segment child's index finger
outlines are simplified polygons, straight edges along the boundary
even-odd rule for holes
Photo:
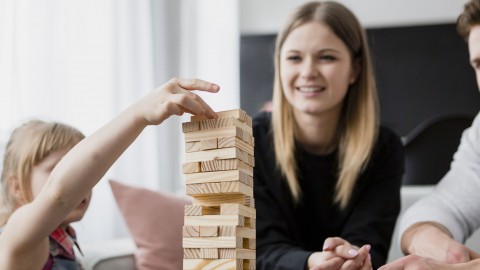
[[[177,84],[181,87],[188,90],[198,90],[210,92],[215,93],[219,91],[220,87],[216,84],[205,81],[198,79],[177,79]]]

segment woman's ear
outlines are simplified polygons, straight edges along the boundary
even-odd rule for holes
[[[361,59],[359,58],[355,58],[352,63],[352,69],[351,71],[349,83],[350,85],[356,82],[357,81],[359,76],[360,76],[361,68]]]

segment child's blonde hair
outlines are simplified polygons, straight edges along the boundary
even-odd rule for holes
[[[80,131],[68,125],[56,122],[47,122],[39,120],[32,120],[14,129],[6,146],[3,162],[3,169],[1,177],[0,210],[0,226],[4,226],[10,216],[21,204],[31,202],[33,198],[31,187],[31,173],[34,166],[45,159],[51,153],[68,147],[72,147],[85,137]],[[16,200],[14,196],[10,192],[10,184],[12,178],[16,178],[20,189],[21,197],[21,201]]]

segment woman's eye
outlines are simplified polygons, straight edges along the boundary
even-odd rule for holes
[[[292,61],[298,61],[302,59],[298,56],[289,56],[288,55],[287,60]]]
[[[327,61],[332,61],[336,60],[336,57],[329,55],[323,55],[319,57],[320,60]]]

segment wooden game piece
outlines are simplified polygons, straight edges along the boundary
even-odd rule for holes
[[[185,163],[182,165],[182,169],[184,174],[193,173],[201,172],[201,163],[199,162],[191,162],[189,163]]]
[[[256,218],[256,209],[254,208],[239,204],[221,204],[220,209],[220,214],[223,215],[239,215],[251,218]]]
[[[245,217],[237,215],[206,215],[204,216],[184,216],[184,226],[219,226],[223,225],[236,226],[244,226]]]
[[[235,170],[237,169],[242,171],[246,173],[251,176],[253,176],[253,167],[247,164],[239,159],[223,159],[221,160],[212,160],[204,161],[200,162],[200,171],[203,172],[220,171],[231,170]]]
[[[218,237],[218,226],[200,226],[200,237]]]
[[[220,118],[227,117],[233,117],[247,123],[248,126],[252,126],[252,120],[250,116],[248,116],[246,112],[240,109],[236,109],[232,110],[229,110],[225,111],[217,112],[217,116]],[[209,119],[205,116],[195,115],[197,116],[191,116],[190,122],[196,122]]]
[[[196,205],[197,204],[203,205],[206,206],[219,206],[223,203],[237,203],[252,207],[254,207],[254,200],[251,196],[247,196],[243,194],[232,194],[228,195],[224,194],[215,194],[217,195],[193,197],[192,204]]]
[[[256,259],[256,252],[255,250],[239,248],[220,248],[218,249],[219,253],[219,258],[224,259]]]
[[[238,170],[231,170],[227,171],[218,171],[210,172],[194,173],[185,175],[185,182],[187,185],[190,184],[204,183],[213,182],[238,181],[250,186],[253,186],[253,178],[245,172]]]
[[[184,237],[199,237],[200,235],[200,226],[186,225],[188,226],[183,226],[182,231],[183,238]]]
[[[215,270],[213,269],[232,270],[236,270],[243,269],[243,264],[244,266],[243,260],[235,259],[183,259],[183,270],[198,270],[202,269],[209,270],[207,269]]]
[[[221,128],[213,130],[203,130],[192,132],[184,133],[185,141],[186,142],[200,141],[201,140],[218,138],[225,137],[229,137],[234,136],[239,138],[244,141],[250,145],[254,146],[254,141],[253,136],[246,131],[239,127],[235,126]]]

